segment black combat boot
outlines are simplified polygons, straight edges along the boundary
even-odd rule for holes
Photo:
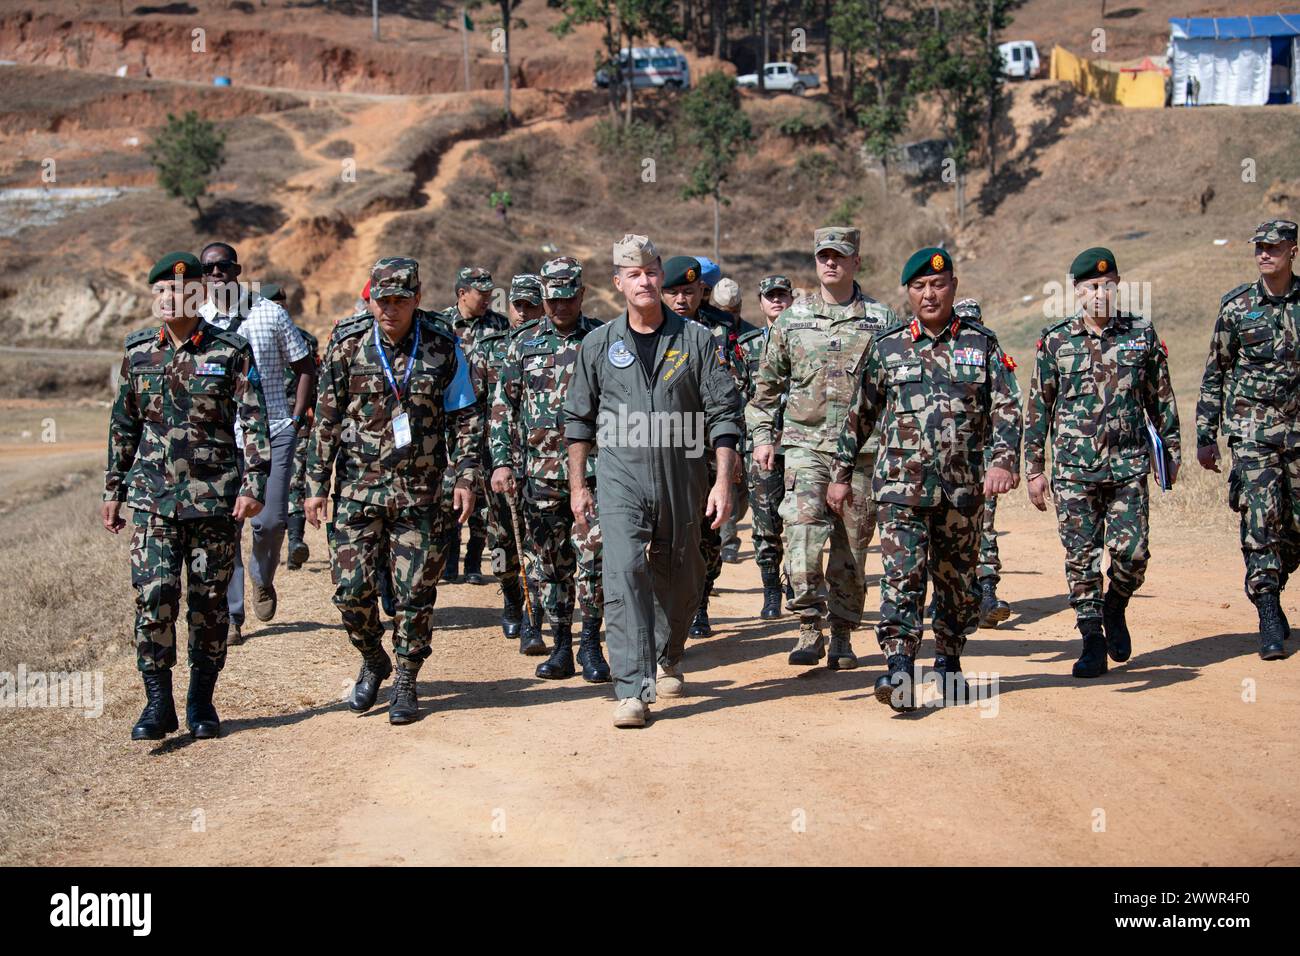
[[[535,672],[537,677],[545,679],[565,679],[575,675],[575,667],[572,646],[571,623],[553,622],[554,648],[547,660],[538,665]]]
[[[547,654],[547,648],[541,631],[544,615],[540,601],[535,589],[530,586],[529,591],[532,604],[532,620],[525,619],[520,634],[520,654],[528,656],[541,656]]]
[[[305,534],[306,518],[304,513],[290,513],[287,519],[288,541],[288,557],[287,566],[289,570],[295,570],[301,568],[309,558],[309,549],[304,539]]]
[[[760,618],[765,620],[778,619],[781,615],[781,585],[779,572],[763,571],[762,576],[764,600],[760,614]]]
[[[946,703],[963,703],[966,699],[966,685],[959,655],[936,652],[933,667],[933,672],[937,677],[938,683]]]
[[[161,740],[167,733],[177,730],[179,725],[172,692],[172,673],[170,668],[145,672],[142,675],[146,693],[147,702],[138,720],[131,730],[132,740]]]
[[[1118,593],[1112,584],[1105,594],[1103,610],[1103,622],[1107,651],[1111,659],[1118,663],[1127,661],[1131,654],[1131,638],[1125,618],[1125,611],[1130,597]]]
[[[219,672],[215,667],[205,665],[190,667],[190,682],[187,695],[186,710],[187,722],[191,735],[196,739],[206,739],[220,737],[220,720],[213,704],[213,695]]]
[[[1284,645],[1286,634],[1283,628],[1283,617],[1280,605],[1280,598],[1278,594],[1272,592],[1259,594],[1255,602],[1259,618],[1260,649],[1258,654],[1262,660],[1272,660],[1283,659],[1286,655]]]
[[[708,613],[709,597],[706,592],[699,606],[690,626],[689,635],[693,637],[711,637],[712,631]]]
[[[484,545],[484,539],[471,535],[466,545],[462,570],[462,583],[473,585],[481,585],[485,583],[481,573],[481,562]]]
[[[904,654],[893,654],[887,658],[887,673],[878,678],[874,686],[874,695],[880,703],[887,704],[898,713],[916,710],[916,689],[913,675],[914,657]]]
[[[1088,617],[1078,621],[1077,626],[1083,638],[1083,649],[1080,657],[1073,666],[1072,675],[1077,678],[1096,678],[1108,672],[1108,664],[1106,650],[1106,639],[1101,618]]]
[[[460,579],[460,561],[461,543],[458,525],[449,533],[447,541],[447,557],[442,578],[445,583],[458,583]]]
[[[417,678],[420,662],[416,662],[414,667],[409,666],[410,661],[402,660],[397,666],[390,696],[389,720],[392,725],[408,724],[416,720],[418,712]]]
[[[501,624],[504,636],[508,639],[517,639],[520,635],[523,618],[523,593],[518,577],[508,577],[502,580],[503,602],[503,609],[501,619]]]
[[[996,596],[996,582],[991,578],[985,578],[980,581],[981,595],[981,602],[979,612],[979,627],[984,628],[994,628],[1009,617],[1011,612],[1010,605]]]
[[[595,618],[584,618],[576,660],[582,669],[582,677],[584,681],[594,683],[610,682],[611,677],[609,667],[602,653],[600,637],[601,621]]]
[[[785,594],[787,601],[792,601],[794,598],[794,591],[791,579],[787,572],[784,576],[785,583],[784,586]]]
[[[391,674],[393,669],[391,660],[380,644],[362,650],[363,662],[348,700],[349,708],[358,714],[367,711],[374,705],[381,683]]]

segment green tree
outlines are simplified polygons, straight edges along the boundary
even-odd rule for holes
[[[466,5],[466,9],[479,9],[487,2],[493,2],[499,8],[499,16],[487,22],[501,27],[502,33],[501,49],[497,51],[497,44],[494,37],[493,46],[494,52],[501,52],[503,57],[503,110],[505,123],[508,128],[512,121],[511,104],[511,40],[512,30],[526,28],[529,24],[522,18],[514,15],[522,0],[471,0]]]
[[[148,149],[149,156],[158,171],[158,183],[172,197],[184,199],[192,205],[197,218],[201,220],[203,215],[199,200],[206,192],[212,174],[224,164],[225,132],[219,132],[211,122],[201,119],[196,111],[188,111],[181,119],[169,112],[166,124]]]
[[[724,186],[741,151],[750,151],[755,137],[750,121],[741,108],[738,90],[732,78],[721,72],[714,71],[702,76],[696,88],[682,99],[682,116],[687,140],[697,153],[698,159],[691,171],[689,182],[682,194],[685,199],[712,197],[714,220],[713,258],[720,262],[721,207],[730,203],[721,193]]]

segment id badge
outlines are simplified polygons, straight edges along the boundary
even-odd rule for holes
[[[409,445],[411,440],[411,436],[408,413],[403,412],[393,417],[392,422],[395,448],[402,449]]]

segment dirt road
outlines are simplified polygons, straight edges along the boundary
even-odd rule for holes
[[[75,732],[95,737],[94,760],[46,769],[68,820],[57,845],[29,848],[42,860],[108,863],[550,863],[1267,864],[1300,862],[1300,825],[1295,810],[1300,745],[1295,732],[1300,676],[1296,660],[1265,664],[1254,655],[1253,611],[1240,594],[1240,559],[1230,535],[1157,531],[1149,583],[1132,605],[1135,656],[1101,680],[1079,683],[1068,675],[1077,646],[1063,592],[1062,555],[1048,519],[1021,507],[1004,509],[1005,592],[1017,614],[999,630],[978,632],[963,659],[968,671],[998,675],[989,706],[923,710],[900,717],[874,701],[869,690],[883,663],[869,631],[855,634],[861,669],[840,673],[787,666],[793,619],[757,621],[758,575],[752,563],[726,568],[713,606],[717,635],[688,646],[689,697],[655,706],[654,722],[642,732],[613,730],[608,688],[540,681],[495,625],[496,586],[450,586],[440,594],[435,654],[421,674],[424,719],[404,729],[388,725],[385,704],[358,718],[340,702],[357,660],[338,627],[319,533],[307,569],[282,573],[280,614],[232,652],[218,695],[227,735],[219,742],[192,743],[183,734],[158,747],[126,740],[140,701],[137,681],[124,650],[106,668],[106,718],[66,717]],[[874,613],[879,556],[873,551],[868,605]]]

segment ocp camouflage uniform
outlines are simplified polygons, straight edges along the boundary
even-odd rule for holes
[[[864,358],[874,337],[898,322],[892,309],[864,294],[855,282],[853,301],[843,306],[826,302],[819,291],[796,299],[771,326],[754,393],[745,414],[753,444],[779,444],[785,455],[784,495],[779,512],[784,524],[784,545],[794,597],[786,605],[800,615],[803,628],[816,627],[829,608],[832,626],[846,633],[861,622],[865,598],[865,558],[876,524],[876,508],[868,492],[868,481],[877,450],[876,438],[868,434],[854,452],[855,466],[851,478],[856,498],[841,518],[826,505],[827,486],[831,482],[837,445]],[[829,538],[830,550],[823,576],[822,551]],[[784,403],[783,429],[776,425]]]
[[[395,602],[394,646],[402,668],[415,672],[430,652],[431,615],[436,599],[436,583],[445,560],[441,491],[444,471],[451,470],[457,483],[475,490],[479,487],[479,449],[484,423],[470,386],[468,370],[443,322],[417,309],[409,334],[400,343],[385,343],[394,379],[401,384],[418,334],[413,370],[399,402],[385,376],[375,341],[376,322],[368,313],[339,323],[322,369],[307,475],[308,497],[326,496],[333,476],[334,516],[327,529],[331,548],[334,597],[350,641],[365,655],[380,651],[383,631],[377,604],[376,560],[381,549],[388,548]],[[411,440],[403,449],[396,448],[392,420],[399,410],[408,414]],[[410,260],[381,260],[393,274]],[[450,451],[445,436],[454,437]]]
[[[288,514],[303,514],[306,494],[305,470],[309,441],[301,440],[296,442],[288,496]],[[321,363],[318,338],[300,326],[294,325],[308,347],[310,356],[318,371]],[[290,409],[296,400],[297,374],[289,367],[285,367],[286,393],[290,401]]]
[[[574,535],[568,479],[567,450],[564,439],[563,407],[582,339],[603,323],[584,315],[566,336],[558,332],[549,316],[526,326],[511,338],[493,401],[490,446],[493,468],[508,467],[523,475],[522,495],[527,547],[533,559],[529,563],[530,578],[536,582],[546,614],[553,625],[564,627],[572,622],[575,594],[584,620],[598,628],[603,614],[599,521],[592,521],[587,536]],[[524,437],[522,462],[511,451],[511,434],[516,431]],[[588,457],[587,482],[595,489],[595,454]]]
[[[1066,553],[1066,575],[1070,588],[1070,602],[1079,620],[1103,617],[1101,557],[1103,542],[1110,553],[1110,587],[1125,601],[1142,585],[1148,561],[1149,496],[1146,476],[1152,467],[1146,421],[1151,420],[1174,461],[1179,459],[1179,421],[1164,348],[1149,319],[1123,314],[1115,315],[1100,333],[1093,330],[1080,313],[1045,328],[1038,344],[1025,428],[1025,468],[1030,475],[1044,472],[1048,444],[1052,450],[1052,489],[1057,511],[1058,528]]]
[[[992,465],[1017,472],[1022,419],[1012,363],[1003,353],[993,332],[980,324],[953,315],[937,336],[932,336],[917,318],[874,337],[865,356],[858,387],[839,436],[834,481],[856,480],[860,453],[879,425],[880,453],[875,463],[871,495],[879,505],[883,566],[878,640],[886,657],[914,658],[922,640],[924,599],[928,578],[933,578],[935,593],[934,631],[938,655],[959,656],[979,617],[974,579],[984,499],[985,445],[992,445]]]
[[[1300,280],[1293,276],[1289,290],[1283,297],[1271,297],[1261,280],[1238,287],[1224,296],[1211,341],[1196,410],[1197,447],[1215,444],[1222,429],[1232,455],[1232,468],[1229,479],[1230,507],[1240,513],[1240,541],[1246,569],[1244,590],[1253,603],[1266,594],[1279,594],[1300,564]]]
[[[753,461],[753,436],[747,436],[744,457],[748,494],[752,512],[752,532],[756,563],[765,576],[772,577],[780,574],[784,555],[782,540],[782,522],[779,511],[784,494],[784,454],[777,454],[772,472],[762,472]],[[741,396],[747,405],[753,398],[756,390],[758,370],[768,338],[768,328],[747,329],[737,340],[748,371],[747,386]],[[773,417],[772,434],[779,437],[782,432],[782,401]]]
[[[215,674],[224,666],[229,622],[226,591],[233,571],[239,528],[231,515],[237,496],[263,500],[270,469],[270,444],[264,397],[255,377],[252,350],[244,338],[201,320],[189,339],[174,348],[164,327],[142,329],[127,336],[116,400],[111,411],[104,500],[125,502],[132,510],[131,570],[136,597],[134,630],[138,669],[143,673],[171,669],[176,662],[175,623],[180,611],[182,567],[188,567],[186,598],[189,633],[188,660],[191,667]],[[237,416],[242,421],[244,470],[241,478],[234,432]]]

